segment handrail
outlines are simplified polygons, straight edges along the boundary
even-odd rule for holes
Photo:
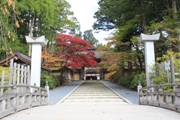
[[[160,85],[157,85],[149,86],[142,88],[138,86],[139,90],[138,88],[139,104],[142,105],[150,105],[165,108],[179,112],[180,112],[180,84],[164,84]]]
[[[0,91],[1,89],[0,98],[0,118],[4,117],[11,114],[19,111],[25,109],[32,107],[44,105],[46,105],[48,104],[48,100],[49,88],[47,85],[46,88],[43,88],[35,86],[19,84],[14,84],[16,85],[0,85]]]

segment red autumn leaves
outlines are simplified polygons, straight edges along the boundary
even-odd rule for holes
[[[80,37],[68,35],[66,34],[60,34],[59,36],[55,37],[56,43],[56,52],[55,56],[59,58],[64,60],[63,65],[63,66],[67,67],[71,69],[80,69],[82,67],[94,67],[97,63],[95,59],[94,52],[90,51],[92,50],[92,46],[85,40],[81,39]]]

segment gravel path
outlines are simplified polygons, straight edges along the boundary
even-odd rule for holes
[[[57,103],[64,97],[67,95],[78,86],[83,82],[81,81],[72,81],[72,82],[64,86],[61,86],[52,90],[50,90],[49,95],[49,105],[53,105]],[[101,81],[110,88],[112,89],[121,96],[129,101],[134,104],[137,104],[138,102],[138,95],[136,91],[133,91],[118,85],[108,81]]]

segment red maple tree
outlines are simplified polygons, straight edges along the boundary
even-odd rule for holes
[[[87,41],[80,38],[80,37],[64,34],[60,33],[59,36],[55,37],[56,43],[57,52],[55,56],[64,60],[63,66],[61,67],[67,67],[71,69],[79,69],[83,67],[94,67],[97,63],[95,59],[94,52],[91,51],[92,47]]]

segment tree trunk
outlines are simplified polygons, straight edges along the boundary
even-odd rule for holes
[[[128,74],[131,75],[132,73],[132,62],[128,62]]]
[[[61,68],[60,72],[59,81],[59,85],[63,85],[64,83],[64,77],[63,76],[64,72],[64,68],[65,67]]]
[[[143,70],[144,72],[142,62],[140,56],[138,54],[138,60],[140,65],[140,69],[141,73]]]
[[[174,0],[172,2],[173,15],[173,19],[177,19],[177,10],[176,1]]]
[[[171,71],[171,75],[172,83],[175,83],[175,79],[174,70],[174,63],[173,58],[174,57],[170,56],[170,63],[171,69],[170,67]],[[176,1],[174,0],[172,2],[173,15],[173,19],[176,20],[177,18],[177,12]],[[172,47],[171,45],[170,51],[174,51],[172,49]],[[172,46],[172,41],[171,44]],[[179,37],[179,36],[178,35],[178,37]]]
[[[141,11],[142,25],[142,31],[145,35],[147,33],[146,28],[146,20],[144,6],[144,1],[142,0],[140,0],[141,6]]]
[[[125,75],[124,62],[123,65],[120,66],[120,75],[123,76]]]

